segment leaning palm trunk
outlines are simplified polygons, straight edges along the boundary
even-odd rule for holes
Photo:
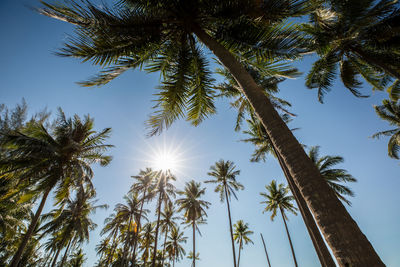
[[[293,246],[289,232],[286,222],[286,221],[282,208],[280,208],[281,215],[284,223],[290,245],[293,258],[295,266],[295,267],[299,267],[298,266],[294,250]]]
[[[315,221],[297,187],[294,183],[292,178],[283,162],[282,158],[276,150],[274,146],[272,147],[278,159],[278,161],[281,167],[288,182],[291,192],[292,192],[305,224],[320,262],[323,267],[334,267],[336,266],[332,258],[330,253],[323,240]]]
[[[51,190],[50,186],[45,192],[42,197],[42,199],[33,219],[32,220],[27,231],[22,240],[21,244],[20,244],[16,253],[12,259],[10,263],[10,267],[17,267],[18,265],[24,250],[28,242],[32,235],[37,223],[40,216],[42,212],[47,198]]]
[[[159,202],[157,210],[158,214],[157,222],[155,232],[155,241],[153,254],[152,263],[152,267],[155,267],[157,251],[157,245],[158,237],[159,227],[161,211],[162,199],[162,191],[160,191],[158,202],[159,200]]]
[[[214,54],[230,72],[235,78],[252,107],[265,128],[273,143],[288,169],[294,181],[314,216],[321,230],[333,252],[338,262],[342,266],[385,266],[368,240],[348,213],[342,203],[338,200],[333,191],[327,184],[321,176],[318,170],[310,160],[302,147],[272,105],[270,101],[251,76],[235,57],[235,56],[197,25],[193,25],[192,30],[197,36]]]
[[[264,239],[261,233],[260,234],[264,248],[264,249],[266,256],[268,264],[269,267],[271,267],[270,261],[269,258],[266,247]]]
[[[231,217],[230,206],[227,191],[227,187],[225,183],[224,188],[225,186],[224,192],[225,190],[225,196],[227,204],[228,213],[229,221],[230,232],[231,238],[232,247],[233,255],[233,259],[234,267],[236,267],[236,259],[235,248],[234,244],[233,233]]]

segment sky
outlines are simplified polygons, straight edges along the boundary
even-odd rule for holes
[[[154,152],[164,148],[179,151],[181,167],[176,172],[177,180],[175,184],[178,189],[183,189],[184,183],[193,179],[202,182],[208,179],[207,173],[211,165],[220,159],[233,161],[241,172],[237,178],[246,188],[237,194],[239,199],[231,202],[233,222],[243,219],[255,234],[251,237],[255,244],[244,247],[241,257],[241,266],[261,267],[267,265],[259,233],[264,235],[272,266],[293,266],[289,245],[282,220],[279,216],[272,222],[269,214],[263,212],[262,199],[259,194],[272,179],[284,183],[284,178],[276,161],[269,157],[265,163],[251,163],[249,159],[253,149],[252,145],[239,141],[246,136],[234,131],[235,112],[224,99],[216,101],[217,113],[195,128],[182,119],[161,135],[150,138],[146,137],[145,122],[152,110],[155,89],[159,82],[159,75],[136,71],[129,71],[105,86],[87,89],[79,86],[75,82],[85,80],[100,69],[88,63],[82,63],[75,59],[63,58],[54,55],[72,31],[71,25],[39,15],[26,6],[38,6],[38,0],[1,0],[0,5],[0,48],[2,52],[0,68],[0,102],[12,108],[24,98],[32,113],[46,108],[54,112],[60,106],[68,116],[90,114],[95,120],[96,131],[111,126],[112,135],[108,142],[116,146],[108,152],[114,157],[112,163],[106,167],[94,166],[98,203],[110,205],[110,209],[98,211],[92,218],[99,226],[90,235],[90,242],[84,245],[87,260],[85,266],[92,266],[96,261],[95,247],[101,239],[100,234],[104,219],[111,213],[115,204],[122,201],[133,181],[130,176],[138,174],[140,169],[147,168],[154,157]],[[361,91],[372,96],[365,99],[357,99],[344,89],[340,82],[335,83],[322,105],[317,100],[317,91],[305,88],[303,76],[295,80],[288,80],[281,84],[279,96],[292,103],[291,111],[298,115],[289,126],[301,128],[294,133],[300,142],[309,146],[321,145],[321,155],[341,155],[346,161],[338,167],[348,170],[359,182],[350,185],[356,195],[347,209],[387,266],[400,266],[400,229],[400,210],[398,206],[400,199],[399,161],[387,157],[387,139],[376,140],[369,137],[375,132],[390,129],[390,125],[377,118],[372,105],[378,105],[387,96],[385,92],[373,92],[367,84]],[[203,184],[207,189],[204,199],[212,203],[208,211],[207,224],[200,226],[202,236],[196,238],[197,247],[201,260],[197,263],[197,267],[216,266],[224,267],[233,266],[226,206],[213,191],[213,186]],[[320,266],[301,217],[290,214],[288,223],[299,266]],[[311,55],[295,65],[306,74],[314,59]],[[188,242],[185,247],[188,253],[191,249],[191,231],[187,229]],[[191,260],[183,259],[176,267],[189,266]],[[50,200],[45,207],[47,212],[53,207]]]

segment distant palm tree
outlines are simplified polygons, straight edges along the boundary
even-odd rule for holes
[[[211,172],[208,172],[208,175],[214,177],[214,180],[208,180],[204,183],[213,183],[217,185],[214,191],[220,194],[220,198],[221,202],[226,201],[228,213],[229,223],[230,232],[232,245],[233,257],[234,266],[236,267],[236,259],[234,241],[233,235],[231,214],[230,207],[230,198],[232,194],[237,200],[236,191],[245,189],[243,185],[236,181],[236,176],[240,174],[240,170],[235,170],[236,167],[233,162],[229,161],[220,160],[210,167]]]
[[[383,100],[382,105],[374,107],[377,114],[380,118],[387,121],[391,125],[395,127],[394,129],[383,131],[377,133],[372,136],[374,138],[379,138],[382,136],[391,136],[391,137],[388,143],[388,155],[393,158],[400,159],[399,150],[400,152],[400,101]]]
[[[179,261],[180,258],[181,260],[186,253],[184,249],[181,245],[181,243],[186,243],[188,238],[184,236],[184,232],[180,232],[180,231],[179,227],[172,227],[170,233],[168,237],[168,240],[166,244],[166,250],[168,253],[173,263],[173,266],[175,266],[175,262]]]
[[[309,151],[309,156],[312,162],[316,165],[320,172],[322,176],[333,190],[338,198],[347,204],[352,205],[350,201],[346,199],[344,195],[350,196],[354,196],[354,192],[347,186],[341,183],[356,182],[357,180],[344,169],[337,169],[331,168],[335,165],[343,162],[344,161],[343,157],[339,156],[327,156],[319,157],[319,146],[312,146]]]
[[[167,237],[168,233],[171,229],[176,228],[177,225],[175,221],[176,219],[177,221],[178,217],[174,216],[176,212],[174,208],[173,202],[169,202],[164,208],[164,212],[161,212],[161,217],[160,226],[162,231],[165,235],[164,240],[162,254],[162,261],[161,266],[164,266],[165,257],[165,253],[167,241]]]
[[[143,252],[142,255],[142,259],[145,267],[148,263],[148,259],[150,258],[150,249],[155,240],[154,234],[154,230],[155,224],[153,223],[145,223],[147,224],[143,225],[140,242],[140,246]]]
[[[205,217],[207,216],[206,209],[212,204],[208,202],[200,199],[205,193],[205,188],[201,188],[201,183],[197,183],[193,180],[186,183],[183,191],[179,191],[178,194],[184,197],[176,200],[176,204],[178,205],[178,212],[184,211],[184,217],[186,223],[192,226],[193,238],[193,255],[196,255],[195,242],[195,233],[197,228],[198,231],[198,223],[205,223]],[[196,257],[193,257],[193,267],[195,266]]]
[[[298,267],[297,262],[292,242],[290,236],[286,221],[288,219],[285,211],[289,211],[297,216],[296,209],[292,203],[294,199],[293,196],[289,195],[289,188],[283,184],[277,185],[276,181],[272,180],[270,184],[265,186],[267,193],[262,192],[260,195],[267,199],[260,203],[267,204],[263,212],[272,212],[271,219],[272,221],[276,217],[278,209],[280,211],[285,227],[290,245],[292,253],[295,266]]]
[[[238,244],[239,242],[239,252],[237,262],[237,267],[239,267],[241,252],[241,251],[243,248],[243,241],[246,246],[249,242],[250,243],[254,244],[252,240],[249,237],[250,234],[251,236],[254,232],[249,230],[248,224],[243,222],[244,221],[240,220],[235,224],[234,225],[234,239]]]
[[[104,166],[111,162],[111,157],[103,154],[111,146],[103,143],[109,136],[111,129],[107,128],[98,133],[93,130],[94,123],[93,119],[88,116],[82,121],[76,114],[72,120],[67,118],[61,109],[59,109],[59,116],[54,128],[50,131],[44,127],[41,123],[31,123],[29,127],[21,132],[7,134],[3,139],[8,145],[7,157],[0,161],[0,173],[14,174],[17,179],[23,184],[29,184],[30,196],[37,196],[42,194],[42,198],[35,215],[14,256],[9,267],[17,267],[24,249],[29,240],[41,213],[48,196],[52,189],[56,188],[55,198],[60,202],[68,197],[71,190],[80,186],[83,182],[91,186],[91,179],[94,175],[90,165],[97,162]]]
[[[69,267],[82,267],[85,261],[85,254],[83,252],[82,248],[81,248],[74,253],[73,252],[71,259],[69,261]]]
[[[157,216],[156,226],[155,231],[154,246],[152,258],[152,267],[155,267],[157,254],[157,249],[158,237],[160,222],[161,211],[162,203],[168,204],[171,200],[171,197],[175,197],[175,186],[170,182],[177,180],[170,171],[159,171],[156,180],[154,188],[154,194],[158,195],[156,212]]]

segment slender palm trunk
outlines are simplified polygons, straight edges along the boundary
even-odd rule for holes
[[[278,159],[280,165],[288,182],[291,191],[296,201],[303,219],[315,249],[320,262],[322,267],[335,267],[336,265],[333,260],[329,251],[325,244],[313,217],[306,204],[300,192],[297,187],[294,183],[292,178],[289,172],[283,162],[283,161],[273,145],[271,145]]]
[[[195,267],[196,259],[196,254],[195,239],[195,221],[194,219],[192,223],[193,239],[193,263],[192,263],[193,265],[191,266]]]
[[[157,251],[157,246],[158,236],[159,226],[161,210],[162,200],[162,191],[160,191],[158,202],[159,200],[159,202],[157,210],[158,214],[157,222],[156,226],[155,239],[155,243],[154,247],[152,263],[152,267],[155,267]]]
[[[268,264],[269,267],[271,267],[270,261],[269,258],[267,251],[265,242],[263,237],[261,233],[260,234],[264,248],[264,249],[266,256]]]
[[[168,226],[166,229],[164,240],[163,246],[162,259],[162,265],[160,266],[164,266],[165,254],[166,247],[166,243],[168,231]]]
[[[127,238],[126,243],[125,241],[123,256],[122,262],[122,266],[125,266],[125,262],[129,262],[126,259],[128,251],[128,245],[130,244],[131,240],[131,233],[130,229],[132,221],[132,213],[129,218],[128,225],[128,227],[127,232],[128,230]]]
[[[231,239],[233,255],[233,259],[234,267],[236,267],[236,259],[235,248],[234,244],[233,233],[231,217],[230,207],[229,200],[227,192],[227,187],[225,183],[224,187],[225,195],[227,206],[228,211],[229,223]]]
[[[64,254],[63,259],[62,257],[61,267],[63,267],[65,263],[69,250],[72,240],[72,238],[68,243],[67,247]]]
[[[54,267],[55,266],[59,255],[61,250],[61,249],[60,247],[57,251],[57,252],[54,256],[51,266],[52,267]]]
[[[295,267],[299,267],[298,266],[294,250],[293,246],[289,232],[286,222],[284,214],[282,209],[280,208],[281,215],[284,223],[290,245],[293,258],[295,266]]]
[[[138,238],[141,228],[141,219],[143,210],[144,202],[146,198],[146,193],[147,189],[146,188],[143,194],[143,197],[140,210],[139,216],[136,229],[136,234],[134,242],[134,246],[133,250],[131,263],[131,267],[135,266],[136,262],[136,250],[138,242]]]
[[[40,216],[42,212],[47,198],[52,188],[48,188],[44,193],[42,197],[42,199],[33,219],[32,220],[28,228],[28,229],[23,238],[21,244],[20,244],[16,253],[12,259],[10,263],[10,267],[17,267],[22,255],[25,248],[28,243],[28,242],[32,235],[37,223]]]
[[[241,237],[239,244],[239,249],[238,256],[237,267],[239,267],[240,261],[241,252],[242,248],[242,239]]]
[[[192,29],[201,42],[205,44],[223,64],[235,78],[252,107],[265,128],[273,143],[281,156],[293,179],[314,216],[321,230],[333,252],[338,262],[342,266],[385,266],[366,237],[361,231],[356,223],[351,217],[343,205],[337,198],[334,193],[321,176],[318,170],[308,157],[304,150],[285,123],[274,108],[267,96],[237,59],[224,47],[197,25],[192,25]]]

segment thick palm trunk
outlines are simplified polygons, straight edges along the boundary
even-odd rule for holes
[[[348,213],[342,203],[338,200],[333,191],[327,184],[321,176],[318,170],[310,160],[302,147],[272,105],[270,101],[251,76],[235,57],[225,48],[198,26],[193,24],[192,29],[199,39],[212,51],[235,78],[252,107],[265,128],[273,143],[283,160],[308,206],[315,218],[328,244],[331,248],[338,262],[342,266],[385,266],[368,240]]]
[[[152,267],[155,267],[157,251],[157,244],[158,238],[159,226],[161,210],[162,200],[162,191],[160,191],[158,202],[159,202],[157,210],[158,214],[157,222],[155,232],[155,243],[154,247],[152,263]]]
[[[63,259],[62,257],[61,267],[63,267],[65,263],[66,259],[68,255],[69,249],[72,241],[71,239],[68,243],[67,247],[64,254]]]
[[[315,249],[320,262],[322,267],[335,267],[336,265],[333,260],[329,251],[325,244],[313,217],[308,208],[301,194],[296,185],[295,185],[291,176],[279,154],[273,146],[272,147],[278,159],[278,161],[281,167],[288,182],[291,192],[292,192],[298,206],[303,219]]]
[[[138,242],[138,238],[141,228],[141,219],[143,210],[144,202],[146,198],[146,189],[144,192],[142,201],[140,211],[138,220],[136,230],[136,237],[134,241],[134,245],[132,257],[131,263],[131,267],[134,267],[136,263],[136,250]]]
[[[238,254],[237,267],[239,267],[240,261],[241,252],[242,248],[242,239],[240,239],[239,250]]]
[[[298,266],[294,250],[293,246],[289,232],[286,222],[283,212],[284,211],[280,208],[281,215],[284,223],[288,238],[290,245],[293,258],[295,266],[295,267],[299,267]]]
[[[163,246],[162,259],[162,265],[160,266],[164,266],[165,254],[166,247],[166,243],[168,231],[168,226],[165,233],[165,234]]]
[[[268,264],[269,267],[271,267],[270,261],[269,258],[267,251],[265,242],[263,237],[261,233],[260,234],[264,248],[264,249],[266,256]]]
[[[47,198],[51,190],[51,188],[50,188],[45,191],[45,192],[42,197],[42,199],[33,219],[32,220],[29,226],[27,231],[24,236],[21,243],[18,248],[18,249],[11,262],[10,263],[10,267],[17,267],[22,255],[25,248],[28,243],[28,242],[32,235],[37,223],[40,216],[42,212]]]
[[[194,219],[192,223],[193,239],[193,267],[195,267],[196,257],[195,241],[195,223]]]
[[[228,211],[229,223],[231,239],[233,255],[233,259],[234,267],[236,267],[236,259],[235,248],[234,244],[233,233],[231,217],[230,207],[229,200],[227,192],[227,187],[225,183],[224,187],[225,195],[227,206]]]

